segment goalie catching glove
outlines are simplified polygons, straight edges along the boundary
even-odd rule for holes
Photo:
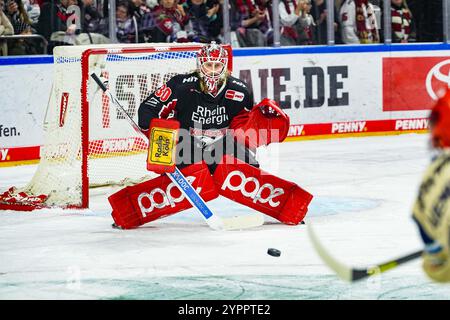
[[[268,145],[271,143],[284,141],[288,134],[290,121],[288,116],[280,107],[276,101],[266,98],[254,106],[250,112],[244,110],[233,119],[229,128],[233,130],[233,134],[237,142],[243,144],[249,148],[254,149],[260,146]]]

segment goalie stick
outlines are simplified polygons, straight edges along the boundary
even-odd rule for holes
[[[226,218],[222,218],[214,214],[187,180],[181,171],[175,166],[175,172],[171,173],[166,173],[184,195],[189,202],[201,213],[208,226],[215,230],[237,230],[260,226],[264,223],[264,219],[262,215],[258,213],[256,214]],[[122,112],[129,123],[134,129],[137,132],[147,140],[149,139],[140,129],[138,125],[134,121],[125,110],[120,103],[94,72],[91,76],[104,93],[108,95],[111,102]]]
[[[308,235],[316,251],[328,267],[332,269],[340,278],[348,282],[355,282],[373,276],[378,275],[410,261],[414,260],[422,255],[423,250],[419,250],[410,254],[387,261],[383,263],[363,268],[357,268],[343,264],[332,256],[320,242],[310,223],[308,225]]]

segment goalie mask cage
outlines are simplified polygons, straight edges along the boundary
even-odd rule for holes
[[[54,57],[54,81],[44,121],[44,142],[40,154],[40,161],[34,176],[28,185],[14,192],[24,192],[28,196],[48,195],[44,204],[36,207],[89,208],[89,187],[124,185],[140,182],[151,178],[156,175],[146,170],[146,160],[148,144],[132,127],[90,76],[94,72],[100,77],[132,118],[137,122],[137,113],[140,103],[150,94],[174,75],[193,72],[196,68],[196,55],[203,45],[196,43],[175,44],[166,43],[160,44],[81,46],[63,46],[55,48]],[[232,70],[232,56],[231,47],[226,45],[229,54],[228,69]],[[17,209],[17,203],[10,209]]]

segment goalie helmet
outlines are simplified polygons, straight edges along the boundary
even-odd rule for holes
[[[433,146],[437,148],[450,148],[450,90],[448,90],[444,96],[440,98],[432,109],[429,117],[431,137]]]
[[[214,42],[206,45],[197,53],[197,68],[201,79],[204,83],[206,91],[214,97],[220,92],[221,86],[223,87],[227,76],[228,64],[228,52],[220,45]]]

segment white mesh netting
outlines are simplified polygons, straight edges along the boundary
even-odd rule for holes
[[[22,191],[32,194],[48,194],[47,206],[81,207],[83,183],[82,173],[81,122],[81,57],[84,50],[94,47],[78,47],[59,47],[55,49],[54,82],[44,122],[44,145],[41,149],[41,160],[33,179]],[[141,181],[152,176],[146,169],[147,142],[138,135],[124,117],[115,107],[91,78],[88,83],[89,125],[88,179],[90,187],[117,184],[124,184]],[[157,53],[119,54],[117,49],[125,46],[107,46],[112,54],[91,55],[89,62],[89,75],[93,72],[107,80],[109,88],[132,118],[137,122],[137,112],[139,105],[149,94],[175,74],[192,72],[195,68],[196,50],[171,52],[168,43],[160,46]],[[182,44],[187,47],[193,44]],[[149,49],[159,45],[154,44]]]

